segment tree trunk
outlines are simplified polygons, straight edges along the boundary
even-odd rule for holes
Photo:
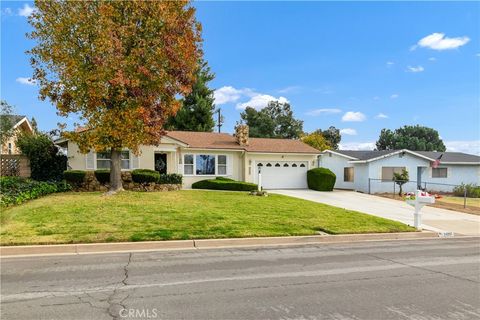
[[[121,174],[121,150],[113,148],[111,149],[111,153],[110,180],[110,188],[107,194],[110,195],[124,190],[123,188]]]

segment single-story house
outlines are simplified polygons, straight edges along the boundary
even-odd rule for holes
[[[1,147],[1,154],[17,155],[20,154],[20,151],[16,145],[16,141],[19,134],[26,132],[27,133],[33,133],[33,129],[27,117],[22,115],[1,115],[2,119],[2,123],[8,122],[7,123],[12,126],[13,133],[4,142]]]
[[[412,151],[405,149],[389,151],[370,151],[328,150],[323,152],[319,158],[319,166],[328,168],[337,175],[335,188],[354,190],[367,193],[375,193],[392,192],[393,184],[393,172],[400,172],[404,169],[408,170],[410,182],[404,185],[403,191],[413,191],[419,186],[430,191],[451,192],[455,185],[472,183],[478,185],[480,181],[480,157],[473,155],[457,152],[438,152]]]
[[[190,188],[193,182],[216,177],[226,177],[241,181],[258,183],[258,173],[261,169],[262,179],[262,185],[265,189],[284,188],[307,188],[306,171],[317,166],[318,150],[298,140],[254,138],[248,136],[248,126],[240,125],[236,129],[236,135],[224,133],[177,131],[169,131],[162,137],[159,145],[142,145],[138,157],[128,150],[124,150],[122,164],[123,170],[131,170],[139,168],[155,170],[161,173],[174,173],[183,174],[184,188]],[[70,169],[81,170],[92,170],[110,168],[109,152],[97,152],[91,151],[86,154],[81,153],[76,143],[65,139],[60,139],[56,143],[67,149],[68,165]]]

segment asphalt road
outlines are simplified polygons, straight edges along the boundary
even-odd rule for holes
[[[480,253],[479,238],[446,239],[311,245],[298,247],[198,250],[189,251],[58,256],[1,259],[1,319],[247,319],[480,319]]]

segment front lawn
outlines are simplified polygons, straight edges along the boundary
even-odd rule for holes
[[[267,197],[251,196],[243,192],[198,191],[191,190],[168,192],[125,192],[107,198],[98,193],[73,193],[55,194],[14,207],[1,210],[1,245],[94,242],[190,239],[240,237],[306,235],[313,235],[320,231],[335,234],[413,231],[414,229],[401,223],[335,207],[280,195],[271,195]]]

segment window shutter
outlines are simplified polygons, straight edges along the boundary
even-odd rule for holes
[[[86,155],[86,169],[94,170],[95,169],[95,165],[94,161],[95,161],[94,153],[95,152],[91,151]]]
[[[139,157],[137,156],[131,152],[130,153],[131,165],[131,169],[138,169],[139,167]]]

